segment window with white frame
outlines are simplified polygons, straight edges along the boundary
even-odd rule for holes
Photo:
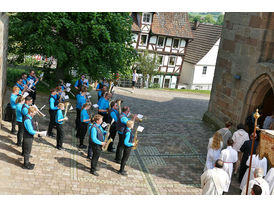
[[[140,45],[144,45],[143,46],[147,45],[148,37],[148,35],[146,34],[142,34],[140,40]]]
[[[159,84],[159,78],[154,78],[153,84],[154,83],[155,84]]]
[[[178,39],[173,39],[173,43],[172,47],[175,49],[178,49],[179,48],[179,44],[180,40]]]
[[[157,40],[157,46],[159,47],[163,47],[165,42],[165,37],[161,36],[159,36]]]
[[[163,55],[158,55],[157,57],[158,63],[159,65],[163,65],[164,57]]]
[[[176,58],[177,57],[171,56],[170,56],[168,61],[168,65],[171,66],[175,66]]]
[[[150,24],[152,19],[152,14],[150,13],[143,13],[142,19],[142,23],[146,24]]]
[[[206,75],[207,71],[207,66],[204,66],[203,69],[202,74],[205,75]]]

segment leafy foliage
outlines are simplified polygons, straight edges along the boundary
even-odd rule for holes
[[[98,79],[103,77],[112,78],[113,73],[119,73],[121,74],[130,73],[130,68],[136,57],[136,52],[132,46],[132,37],[131,28],[132,20],[128,13],[85,13],[67,13],[63,12],[53,13],[18,13],[10,17],[9,34],[9,50],[13,55],[17,57],[17,63],[23,62],[25,55],[39,54],[48,57],[52,56],[57,59],[57,63],[56,74],[58,78],[63,77],[68,74],[71,69],[76,69],[78,73],[86,73],[94,79]]]
[[[191,22],[198,21],[202,23],[206,23],[219,25],[223,25],[224,16],[223,14],[217,15],[219,12],[211,12],[209,14],[205,13],[193,14],[188,13],[190,14],[188,14],[189,18],[190,23]]]

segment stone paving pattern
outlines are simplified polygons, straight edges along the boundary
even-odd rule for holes
[[[31,162],[36,164],[34,170],[30,171],[22,169],[23,158],[20,154],[22,149],[16,146],[16,136],[9,133],[11,125],[5,121],[0,136],[0,194],[116,194],[145,195],[158,194],[162,195],[171,194],[189,195],[194,194],[201,194],[200,183],[200,176],[203,171],[207,149],[208,140],[214,132],[201,119],[208,106],[209,95],[185,93],[166,91],[138,89],[132,95],[129,88],[116,88],[113,99],[123,98],[125,105],[130,106],[132,113],[144,114],[144,121],[139,124],[145,127],[144,131],[138,134],[140,142],[137,150],[132,152],[126,167],[128,174],[127,178],[116,173],[120,165],[113,162],[115,154],[106,152],[102,154],[99,160],[99,178],[89,174],[90,166],[90,161],[86,159],[87,150],[77,149],[78,142],[75,137],[74,122],[76,114],[75,110],[68,113],[69,121],[64,124],[65,134],[64,144],[65,150],[60,151],[55,148],[56,142],[55,138],[45,137],[35,138],[33,145]],[[39,123],[40,131],[46,130],[49,122],[48,105],[48,95],[39,96],[36,103],[39,108],[46,104],[47,108],[42,111],[48,116],[44,117],[36,117]],[[237,183],[232,183],[230,194],[239,194]],[[96,103],[97,95],[95,91],[91,91],[92,102]],[[5,105],[9,100],[10,92],[7,91]],[[113,144],[117,146],[118,134]],[[75,109],[75,99],[71,101]]]

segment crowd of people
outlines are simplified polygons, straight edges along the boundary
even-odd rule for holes
[[[96,88],[98,95],[98,100],[97,104],[92,104],[90,100],[88,89],[90,84],[83,73],[80,78],[76,81],[74,86],[77,91],[76,100],[76,117],[75,121],[76,137],[79,141],[78,149],[86,149],[88,146],[87,154],[87,158],[91,160],[90,173],[98,177],[97,168],[97,163],[103,147],[106,147],[108,152],[116,152],[114,161],[120,165],[120,170],[117,172],[122,175],[126,175],[125,166],[131,151],[132,147],[136,145],[134,138],[133,131],[135,120],[137,115],[133,115],[130,119],[130,108],[127,106],[121,106],[121,100],[111,100],[113,94],[108,91],[110,91],[108,82],[104,79],[99,82]],[[10,97],[12,126],[11,133],[17,135],[17,145],[22,148],[22,155],[24,158],[23,169],[33,170],[35,165],[29,162],[33,140],[35,135],[43,136],[56,137],[56,149],[63,150],[63,142],[65,135],[63,125],[68,119],[67,113],[68,109],[66,100],[67,98],[66,92],[71,92],[70,87],[70,83],[65,85],[63,80],[59,80],[58,85],[50,90],[49,103],[49,113],[50,119],[47,131],[42,132],[37,129],[37,124],[34,120],[34,116],[42,113],[34,103],[36,96],[36,87],[40,80],[35,76],[35,71],[31,71],[28,77],[24,72],[14,86]],[[119,139],[116,151],[113,144],[117,131],[119,136]],[[91,108],[98,108],[98,114],[92,115]],[[89,146],[84,144],[86,135],[87,133]],[[16,131],[16,122],[18,126],[18,131]],[[56,128],[57,136],[53,132]]]
[[[242,124],[237,125],[237,130],[232,134],[230,130],[233,124],[229,121],[225,123],[225,127],[217,131],[209,140],[205,167],[204,172],[201,176],[201,182],[202,194],[209,195],[223,195],[229,191],[232,175],[237,176],[238,174],[238,180],[240,184],[241,195],[246,195],[247,185],[248,184],[248,195],[266,195],[270,194],[274,195],[274,168],[272,167],[267,172],[267,168],[270,167],[266,158],[260,158],[259,155],[258,147],[260,139],[260,130],[255,131],[255,137],[253,133],[248,134],[245,129],[244,125]],[[263,129],[274,130],[274,111],[271,116],[269,116],[264,120]],[[248,181],[248,175],[251,156],[252,156],[250,179],[249,184]],[[253,137],[255,139],[253,152],[251,155],[252,141]]]

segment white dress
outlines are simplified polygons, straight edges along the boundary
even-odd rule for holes
[[[240,152],[240,149],[244,142],[248,140],[249,140],[249,136],[247,132],[245,130],[241,129],[240,129],[235,132],[234,133],[232,137],[233,142],[234,140],[233,149],[234,149],[238,152]]]
[[[274,195],[274,167],[270,169],[264,179],[267,181],[269,185],[269,190],[271,191],[269,191],[271,195]]]
[[[236,150],[235,150],[230,146],[229,145],[226,149],[222,150],[220,155],[220,159],[223,160],[224,164],[223,169],[229,176],[229,182],[224,190],[224,192],[228,192],[231,180],[231,178],[233,170],[233,163],[235,163],[238,159],[238,154]]]
[[[261,160],[260,160],[258,155],[253,154],[252,161],[252,165],[250,175],[250,180],[254,179],[254,174],[255,168],[262,168],[264,171],[264,176],[266,175],[267,167],[267,160],[268,159],[264,158]],[[240,188],[242,191],[245,186],[246,186],[248,177],[248,173],[249,169],[247,169],[241,183]],[[246,165],[249,166],[250,160],[251,155],[250,157],[249,155],[248,161],[247,159]]]
[[[212,136],[209,140],[208,146],[208,150],[207,155],[206,162],[204,170],[205,172],[208,169],[213,169],[215,164],[216,160],[219,159],[222,147],[223,147],[223,142],[221,142],[220,147],[218,150],[215,150],[211,148],[212,142],[213,142],[213,138]]]
[[[259,178],[256,178],[250,181],[249,184],[248,191],[248,195],[251,195],[251,190],[254,184],[255,184],[260,186],[262,190],[262,194],[260,195],[269,195],[269,186],[267,182],[268,181],[266,181],[261,177],[257,177]],[[246,185],[245,185],[241,193],[241,195],[245,195],[246,193]]]
[[[222,195],[224,189],[228,183],[229,182],[229,178],[227,173],[221,168],[217,168],[215,167],[212,169],[210,169],[204,172],[201,176],[201,182],[202,194],[205,195]]]

